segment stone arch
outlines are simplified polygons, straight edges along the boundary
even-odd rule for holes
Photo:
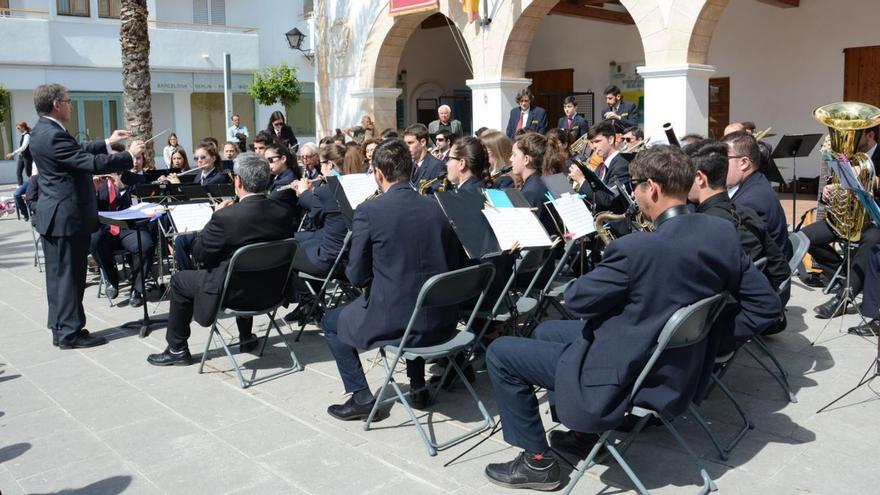
[[[535,34],[540,24],[552,8],[557,4],[559,0],[534,0],[530,1],[514,2],[514,9],[519,6],[520,13],[504,20],[509,22],[508,26],[493,26],[493,29],[503,30],[503,42],[496,45],[505,47],[501,58],[501,64],[494,74],[485,74],[504,77],[523,77],[530,48]]]
[[[371,27],[364,46],[357,74],[357,88],[352,94],[361,99],[362,111],[373,114],[379,128],[394,127],[396,111],[396,98],[399,93],[396,89],[397,71],[402,54],[408,40],[424,20],[435,13],[440,13],[448,17],[463,36],[469,55],[474,53],[472,40],[476,37],[479,29],[478,23],[469,23],[466,15],[461,8],[458,0],[440,0],[438,9],[424,12],[391,17],[388,13],[388,3],[384,4]]]
[[[652,66],[694,64],[706,64],[709,46],[715,27],[729,0],[674,0],[670,2],[661,2],[657,0],[620,0],[634,19],[642,40],[646,65]]]

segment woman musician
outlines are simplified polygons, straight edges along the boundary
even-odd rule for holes
[[[194,184],[198,184],[203,186],[215,184],[227,184],[231,183],[229,176],[224,173],[221,158],[216,148],[211,146],[201,146],[195,150],[193,158],[201,173],[197,175]],[[159,182],[167,182],[175,184],[182,183],[177,173],[159,177]]]

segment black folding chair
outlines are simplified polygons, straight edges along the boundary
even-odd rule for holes
[[[279,307],[286,301],[286,288],[290,282],[293,258],[298,245],[294,239],[283,240],[259,243],[241,247],[235,252],[230,260],[215,318],[199,367],[198,372],[201,374],[215,336],[232,362],[242,388],[246,388],[257,381],[254,375],[251,380],[245,380],[240,367],[229,347],[230,343],[219,331],[217,321],[221,315],[237,317],[254,317],[268,314],[270,321],[265,333],[261,339],[259,356],[263,355],[271,328],[274,327],[289,351],[293,365],[258,379],[263,381],[291,371],[300,371],[304,369],[297,358],[290,342],[275,321],[275,316]],[[243,277],[260,277],[262,290],[266,291],[265,305],[259,308],[231,308],[226,294],[231,293]]]
[[[494,426],[494,420],[473,388],[468,382],[454,356],[469,349],[475,337],[470,330],[482,302],[490,286],[495,270],[491,264],[485,263],[477,266],[473,266],[433,276],[424,283],[421,289],[407,327],[398,345],[386,345],[381,349],[382,362],[386,375],[376,397],[381,399],[389,383],[395,391],[395,396],[386,400],[376,400],[363,429],[368,430],[380,406],[389,401],[400,401],[421,436],[430,456],[436,455],[437,451],[455,445],[480,433]],[[435,400],[450,369],[454,370],[472,398],[476,403],[484,419],[482,423],[473,429],[444,442],[439,443],[431,439],[418,419],[406,397],[413,392],[404,393],[395,381],[393,376],[395,368],[402,359],[413,360],[420,358],[427,360],[447,358],[449,364],[435,389],[430,393]],[[444,343],[423,347],[411,347],[407,345],[407,340],[420,312],[424,308],[453,306],[477,298],[477,302],[470,314],[465,327]],[[394,357],[389,364],[389,354]]]

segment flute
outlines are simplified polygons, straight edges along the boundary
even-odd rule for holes
[[[274,191],[282,191],[292,189],[294,188],[297,181],[295,181],[291,183],[286,185],[281,186]],[[324,176],[317,177],[319,178],[309,180],[309,181],[312,185],[320,183],[324,181]]]

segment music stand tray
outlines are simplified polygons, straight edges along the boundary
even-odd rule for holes
[[[811,154],[817,143],[822,138],[822,134],[800,134],[796,135],[784,135],[776,146],[770,158],[774,159],[793,158],[792,217],[792,225],[796,225],[796,221],[797,213],[796,209],[797,189],[797,176],[796,159],[807,157]]]

